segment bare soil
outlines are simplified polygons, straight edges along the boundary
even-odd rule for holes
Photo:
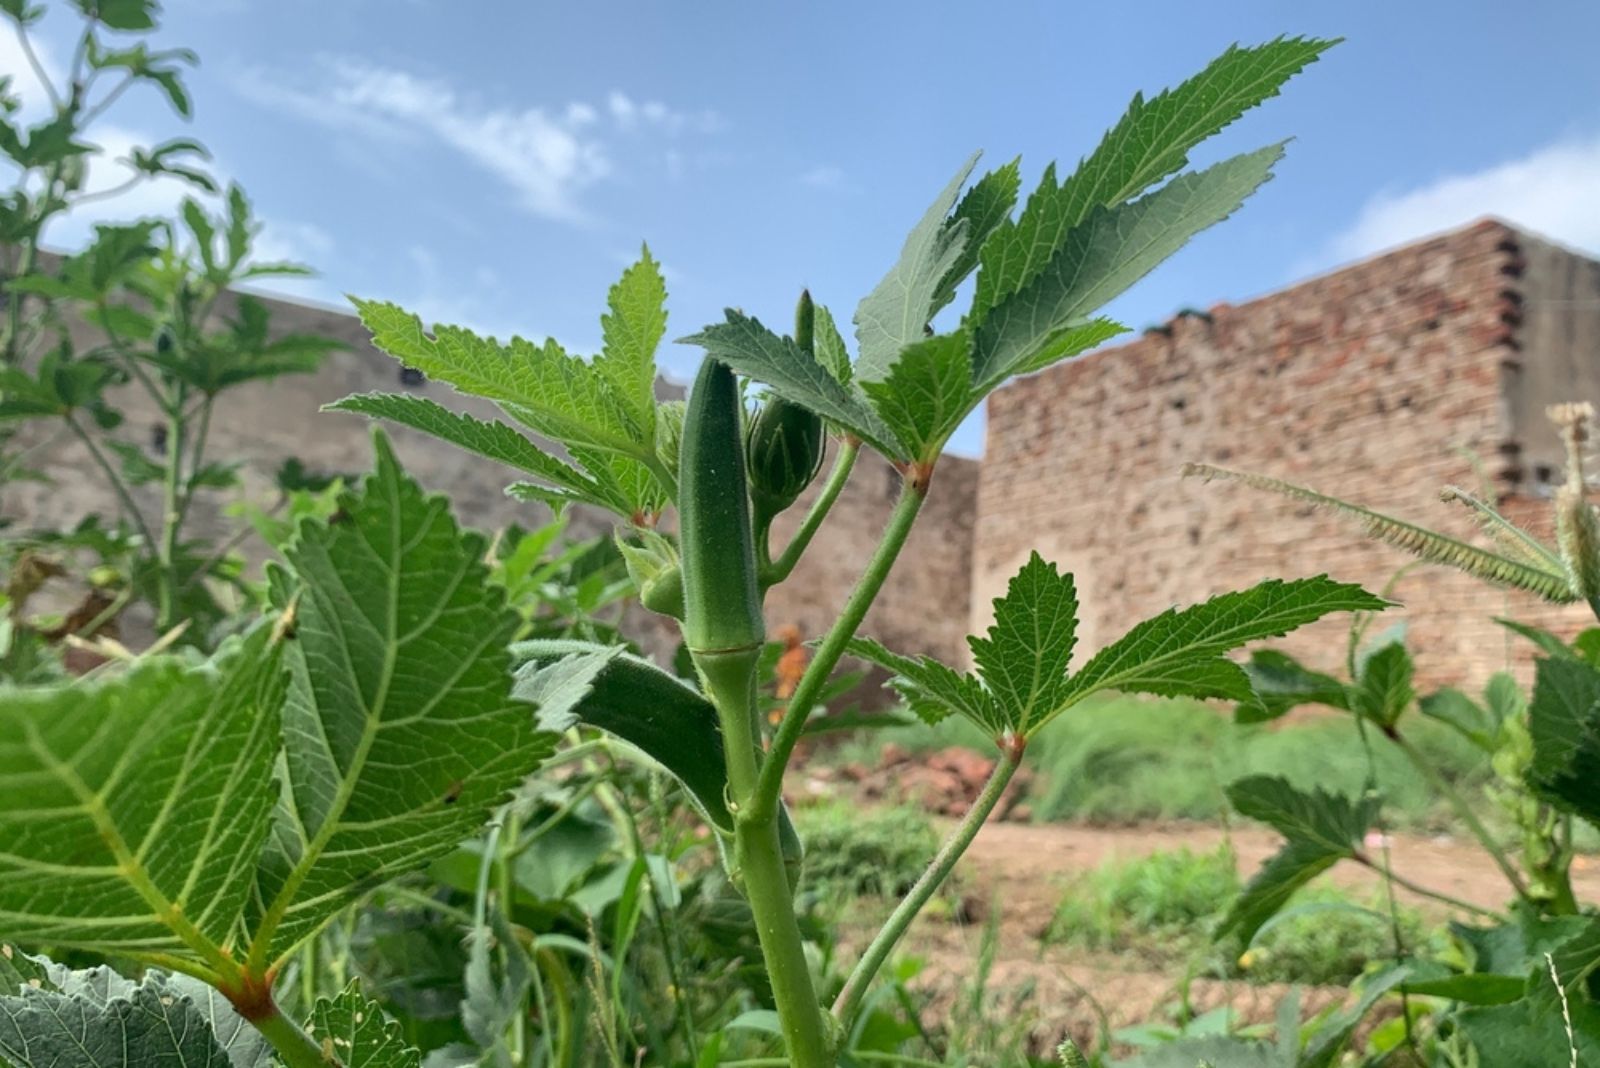
[[[1184,993],[1183,975],[1153,970],[1133,959],[1040,941],[1068,882],[1111,858],[1124,859],[1184,847],[1204,852],[1230,840],[1244,875],[1251,873],[1282,844],[1273,833],[1252,828],[1169,825],[1114,828],[996,823],[984,827],[957,872],[970,906],[926,915],[907,940],[906,950],[927,962],[916,984],[933,994],[933,1016],[947,1012],[971,975],[991,900],[1002,901],[1000,936],[989,983],[1001,1010],[1049,1021],[1034,1032],[1032,1045],[1042,1054],[1067,1036],[1091,1045],[1102,1031],[1162,1018]],[[1486,908],[1502,908],[1507,896],[1502,877],[1471,841],[1396,835],[1388,843],[1395,868],[1420,884]],[[1246,1022],[1269,1022],[1287,987],[1200,978],[1187,985],[1187,1003],[1197,1012],[1230,1003]],[[1377,873],[1345,862],[1323,877],[1334,884],[1358,890],[1379,885]],[[1580,857],[1573,876],[1580,899],[1600,897],[1600,862]],[[1302,1010],[1308,1014],[1346,996],[1342,988],[1303,990]],[[1401,890],[1401,896],[1443,920],[1449,909]]]

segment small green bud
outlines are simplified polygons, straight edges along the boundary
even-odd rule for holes
[[[822,419],[807,409],[773,396],[765,402],[750,423],[746,446],[751,495],[759,521],[768,520],[792,505],[817,474],[823,458],[825,429]]]

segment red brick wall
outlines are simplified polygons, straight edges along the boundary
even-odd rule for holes
[[[1516,347],[1521,259],[1514,230],[1486,222],[1331,273],[1239,306],[1174,320],[1169,337],[1157,333],[1012,384],[991,397],[974,554],[974,626],[987,622],[990,602],[1033,547],[1076,573],[1082,606],[1085,655],[1149,614],[1274,576],[1297,577],[1323,572],[1379,590],[1409,557],[1365,539],[1350,522],[1246,487],[1179,479],[1185,461],[1203,461],[1296,482],[1470,538],[1476,531],[1464,513],[1436,498],[1444,484],[1478,484],[1462,448],[1485,459],[1502,494],[1517,488],[1516,450],[1509,438],[1504,382],[1524,356]],[[1490,619],[1507,613],[1570,629],[1583,618],[1577,611],[1552,612],[1442,568],[1412,570],[1393,590],[1426,682],[1478,683],[1520,651]],[[1320,666],[1335,667],[1342,653],[1346,623],[1338,619],[1303,631],[1283,644]]]

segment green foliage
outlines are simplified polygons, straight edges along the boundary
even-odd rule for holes
[[[1359,854],[1363,838],[1377,814],[1378,800],[1369,796],[1357,802],[1318,789],[1302,792],[1282,778],[1258,776],[1237,781],[1228,787],[1229,800],[1242,815],[1267,823],[1286,837],[1285,845],[1256,873],[1214,932],[1217,938],[1232,934],[1247,942],[1270,916],[1297,890],[1339,861]]]
[[[1531,783],[1554,805],[1600,824],[1600,793],[1595,789],[1600,768],[1600,670],[1573,657],[1551,657],[1538,661],[1534,691],[1529,710],[1529,729],[1534,752],[1530,774]]]
[[[961,675],[929,658],[909,658],[893,654],[872,640],[855,639],[850,651],[894,673],[890,683],[931,723],[955,711],[1000,737],[1009,734],[1029,738],[1058,715],[1096,693],[1109,690],[1165,696],[1215,697],[1250,700],[1252,684],[1242,669],[1223,655],[1251,641],[1276,636],[1334,612],[1380,609],[1387,603],[1355,586],[1333,582],[1325,576],[1291,582],[1269,580],[1249,590],[1219,596],[1186,610],[1174,609],[1138,625],[1089,659],[1077,672],[1067,674],[1078,610],[1071,580],[1035,553],[995,603],[995,621],[986,638],[971,638],[978,674]]]
[[[591,362],[568,354],[552,339],[540,345],[516,337],[504,344],[456,327],[438,326],[430,338],[417,317],[389,303],[354,301],[377,346],[403,363],[464,392],[495,401],[510,418],[565,449],[571,461],[558,458],[508,425],[456,414],[432,402],[401,395],[357,395],[328,406],[396,421],[534,475],[539,482],[517,484],[511,492],[561,508],[574,501],[597,505],[639,525],[650,525],[676,494],[675,464],[665,463],[659,450],[673,417],[662,413],[654,397],[655,351],[666,326],[665,289],[659,266],[646,249],[610,291],[607,313],[602,317],[603,351]]]
[[[336,998],[319,1000],[306,1024],[306,1033],[345,1068],[420,1068],[419,1052],[406,1043],[397,1025],[385,1019],[382,1013],[352,985]]]
[[[842,801],[827,801],[797,808],[797,826],[807,846],[805,891],[828,901],[848,903],[862,897],[897,898],[909,890],[938,845],[938,835],[925,813],[911,806],[863,807]]]

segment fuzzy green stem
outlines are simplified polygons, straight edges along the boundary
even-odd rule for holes
[[[329,1068],[329,1062],[316,1042],[303,1030],[282,1014],[273,1004],[268,1014],[251,1020],[258,1031],[267,1039],[287,1068]]]
[[[782,582],[787,579],[815,536],[846,484],[860,450],[860,441],[847,437],[840,446],[829,476],[820,493],[782,554],[762,571],[761,584],[764,589]],[[757,543],[764,546],[766,540],[764,536]]]
[[[813,986],[786,872],[776,819],[752,820],[748,806],[759,779],[756,672],[760,648],[743,653],[696,657],[696,665],[717,708],[724,736],[731,799],[736,811],[734,858],[753,915],[787,1051],[795,1068],[832,1068],[833,1062],[823,1012]]]
[[[999,802],[1005,789],[1020,765],[1023,750],[1020,744],[1001,746],[1001,755],[982,791],[909,892],[900,902],[868,947],[848,978],[833,1007],[833,1014],[847,1033],[874,977],[920,912],[947,879]]]
[[[1459,910],[1494,920],[1505,921],[1504,914],[1466,901],[1421,885],[1393,871],[1392,866],[1378,863],[1363,853],[1358,852],[1352,855],[1356,862],[1376,872],[1394,884],[1407,890],[1416,895],[1434,900]]]
[[[752,803],[750,818],[763,822],[775,820],[784,773],[814,703],[883,586],[908,537],[926,497],[926,482],[919,479],[906,482],[880,541],[833,627],[829,630],[789,701],[789,705],[774,737]]]
[[[1527,901],[1531,899],[1525,881],[1462,795],[1423,755],[1409,740],[1397,730],[1391,728],[1386,734],[1401,750],[1414,767],[1444,796],[1508,881],[1519,898]]]

